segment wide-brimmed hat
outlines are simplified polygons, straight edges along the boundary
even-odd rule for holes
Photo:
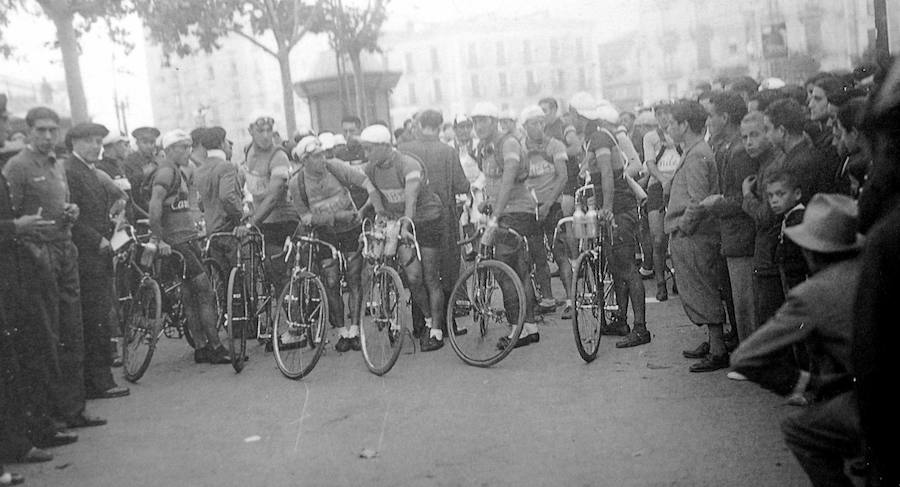
[[[811,251],[823,253],[837,253],[861,249],[865,239],[858,231],[858,209],[855,201],[848,196],[837,194],[815,194],[806,207],[802,223],[785,229],[784,233],[800,247]]]

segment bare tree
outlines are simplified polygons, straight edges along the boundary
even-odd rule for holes
[[[32,13],[34,4],[38,5],[42,13],[54,23],[57,31],[57,45],[60,50],[64,69],[70,106],[72,121],[76,123],[88,120],[88,109],[80,70],[78,38],[84,32],[88,31],[100,19],[120,18],[128,13],[128,5],[121,1],[113,0],[30,0],[0,0],[0,27],[8,24],[10,12]],[[11,54],[12,48],[4,41],[0,28],[0,54],[7,56]],[[114,40],[122,41],[124,32],[113,27],[109,33]]]
[[[151,36],[167,50],[182,56],[188,55],[195,51],[195,45],[207,52],[219,49],[221,37],[232,35],[243,38],[277,60],[280,70],[284,110],[288,133],[296,131],[296,118],[290,56],[292,50],[307,33],[315,31],[322,20],[322,11],[318,3],[311,4],[301,0],[134,0],[136,9],[151,32]],[[273,45],[263,39],[268,33],[275,40]]]

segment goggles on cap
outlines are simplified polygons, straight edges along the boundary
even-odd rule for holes
[[[251,123],[251,127],[261,128],[270,128],[274,127],[275,121],[272,117],[260,117]]]

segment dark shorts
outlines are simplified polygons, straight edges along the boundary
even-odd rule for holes
[[[498,223],[500,227],[510,228],[529,240],[529,242],[538,242],[541,237],[541,227],[535,218],[534,213],[514,213],[504,215],[500,217]],[[518,251],[523,242],[519,238],[508,232],[499,231],[497,235],[496,248],[498,255]]]
[[[616,227],[613,231],[612,242],[613,249],[630,249],[632,257],[636,248],[639,223],[637,209],[633,209],[626,212],[618,213],[614,215],[614,219]]]
[[[559,220],[563,217],[562,209],[560,203],[555,202],[551,207],[546,217],[539,223],[541,231],[550,238],[552,238]]]
[[[420,247],[427,248],[433,248],[440,249],[444,247],[445,239],[445,235],[447,230],[443,217],[415,223],[417,241]]]
[[[664,211],[667,203],[666,199],[663,193],[663,186],[659,183],[652,183],[647,189],[647,195],[646,208],[648,212],[655,211]]]
[[[342,253],[351,253],[359,251],[359,239],[361,232],[361,226],[341,233],[320,232],[320,239],[334,246]],[[323,260],[332,258],[329,249],[320,246],[318,257]]]
[[[261,232],[265,238],[267,248],[270,249],[270,254],[272,249],[281,249],[287,238],[292,236],[297,228],[298,221],[287,221],[285,222],[264,223],[259,226]]]
[[[183,264],[185,273],[184,278],[185,281],[190,280],[197,276],[201,275],[205,272],[201,260],[201,248],[197,239],[193,239],[186,242],[177,244],[171,246],[173,250],[179,252],[183,257]],[[165,281],[181,277],[182,263],[175,255],[163,258],[163,269],[161,270],[163,279]]]

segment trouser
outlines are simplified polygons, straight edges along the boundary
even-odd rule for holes
[[[776,274],[771,275],[754,270],[753,273],[753,289],[755,306],[756,323],[756,327],[759,328],[774,315],[784,302],[785,298],[780,277]]]
[[[78,267],[78,250],[70,240],[51,242],[30,242],[26,244],[29,248],[37,261],[49,274],[46,297],[39,304],[49,321],[51,330],[58,338],[57,347],[57,356],[61,373],[52,377],[50,387],[54,413],[61,418],[76,416],[83,413],[85,407],[84,354],[84,339]]]
[[[266,264],[270,278],[276,287],[276,293],[280,291],[288,281],[290,277],[288,273],[289,265],[282,259],[272,259],[271,257],[281,253],[286,239],[294,234],[298,224],[298,221],[285,221],[287,222],[264,223],[260,226],[260,230],[265,239],[266,245],[266,253],[269,258]]]
[[[101,392],[116,386],[111,372],[112,358],[110,352],[109,312],[112,307],[111,295],[112,279],[111,260],[109,255],[97,252],[79,250],[79,268],[84,345],[84,374],[85,390],[91,392]]]
[[[440,286],[444,294],[442,316],[447,316],[447,307],[453,305],[451,295],[454,286],[459,277],[461,262],[460,250],[456,243],[460,239],[459,232],[459,217],[454,208],[444,206],[443,223],[445,227],[443,240],[439,255],[439,274]],[[414,331],[418,333],[424,328],[424,314],[414,300],[411,307],[411,314]],[[439,322],[443,323],[442,329],[447,327],[442,318]]]
[[[744,340],[757,329],[755,310],[752,262],[752,257],[727,257],[727,264],[731,285],[735,314],[735,321],[740,342]]]
[[[531,323],[535,322],[533,313],[535,302],[534,289],[530,282],[531,266],[529,253],[524,250],[525,243],[511,234],[500,230],[495,245],[495,258],[507,264],[516,272],[522,283],[525,293],[525,322]],[[531,242],[536,242],[540,235],[538,226],[533,213],[512,213],[500,217],[499,222],[500,227],[511,228]],[[519,316],[517,294],[513,283],[504,279],[499,279],[499,284],[503,293],[504,305],[510,323],[517,323]]]
[[[861,433],[859,415],[855,395],[851,392],[846,392],[826,401],[813,404],[799,413],[784,420],[781,427],[785,442],[800,464],[815,487],[850,487],[854,485],[844,472],[844,460],[861,454]]]
[[[726,313],[726,317],[731,327],[730,333],[736,333],[736,328],[735,305],[733,299],[732,285],[727,265],[726,257],[719,255],[717,266],[720,275],[719,284],[719,293]]]

